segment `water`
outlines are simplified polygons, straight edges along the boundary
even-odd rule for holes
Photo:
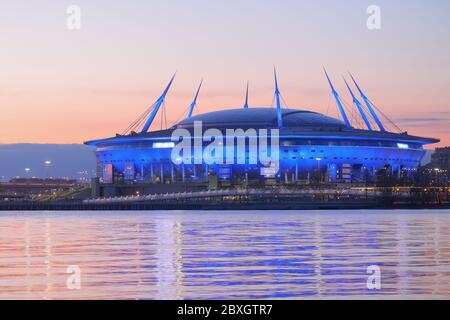
[[[29,212],[0,212],[0,299],[170,299],[315,298],[413,298],[449,299],[450,295],[450,210],[434,211],[387,211],[346,211],[223,212]],[[381,271],[381,290],[367,289],[367,268],[371,265],[379,266]],[[69,266],[78,266],[81,273],[79,290],[66,287],[69,276],[69,287],[77,282],[71,273],[66,273]]]

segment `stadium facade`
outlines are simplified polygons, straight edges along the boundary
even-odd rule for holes
[[[275,72],[274,107],[248,107],[248,85],[244,107],[206,113],[193,116],[200,90],[200,85],[184,119],[167,129],[153,131],[149,130],[164,102],[173,81],[173,77],[160,97],[123,133],[110,138],[86,142],[87,145],[94,146],[97,159],[100,188],[98,195],[118,195],[176,190],[192,188],[218,188],[228,186],[304,184],[321,183],[353,183],[375,179],[379,170],[388,170],[394,175],[411,175],[419,165],[425,153],[424,145],[436,143],[440,140],[411,135],[406,132],[395,132],[387,128],[388,119],[382,120],[384,114],[369,100],[352,76],[355,91],[345,82],[353,103],[346,106],[325,71],[331,92],[341,116],[337,119],[316,112],[282,107],[282,100]],[[190,133],[192,146],[199,137],[198,127],[201,123],[201,149],[205,149],[215,137],[204,137],[212,129],[221,132],[226,142],[228,130],[243,129],[249,141],[253,130],[278,130],[279,140],[276,146],[280,163],[276,167],[263,165],[258,161],[252,163],[249,144],[240,153],[234,148],[236,158],[241,158],[233,164],[221,163],[208,163],[204,160],[195,159],[196,152],[189,154],[190,159],[174,161],[172,151],[176,144],[173,135],[174,131],[181,129]],[[272,147],[269,139],[268,149]]]

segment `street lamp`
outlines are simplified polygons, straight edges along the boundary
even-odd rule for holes
[[[44,163],[46,170],[45,169],[46,173],[46,178],[49,178],[49,169],[52,164],[52,161],[48,160],[44,161]]]
[[[26,177],[29,178],[29,174],[31,170],[30,168],[26,168],[24,169],[26,173]]]

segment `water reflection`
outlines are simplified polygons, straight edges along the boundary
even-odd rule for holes
[[[71,212],[0,213],[0,299],[150,299],[289,298],[450,298],[450,211],[383,211],[319,212],[313,211],[291,212]],[[367,276],[366,269],[370,264],[382,267],[381,290],[372,291],[366,288]],[[66,287],[67,269],[71,264],[81,267],[81,290],[70,290]]]

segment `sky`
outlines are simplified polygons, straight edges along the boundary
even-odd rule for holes
[[[343,99],[352,102],[341,78],[350,71],[355,75],[371,100],[402,129],[412,134],[441,138],[441,146],[450,144],[450,1],[446,0],[342,0],[291,1],[277,0],[177,1],[51,0],[15,0],[2,3],[0,13],[0,38],[2,42],[0,53],[0,143],[81,143],[88,140],[109,137],[121,132],[155,101],[172,75],[176,70],[176,78],[165,104],[169,126],[181,117],[190,103],[200,80],[205,79],[198,103],[198,113],[243,106],[246,81],[250,81],[250,106],[270,106],[273,99],[273,65],[277,68],[280,88],[288,108],[312,110],[333,116],[339,116],[322,70],[325,65]],[[381,9],[381,30],[368,30],[366,23],[368,6],[375,4]],[[67,29],[67,7],[77,5],[81,10],[81,30]],[[161,123],[157,120],[151,129],[159,129]]]

